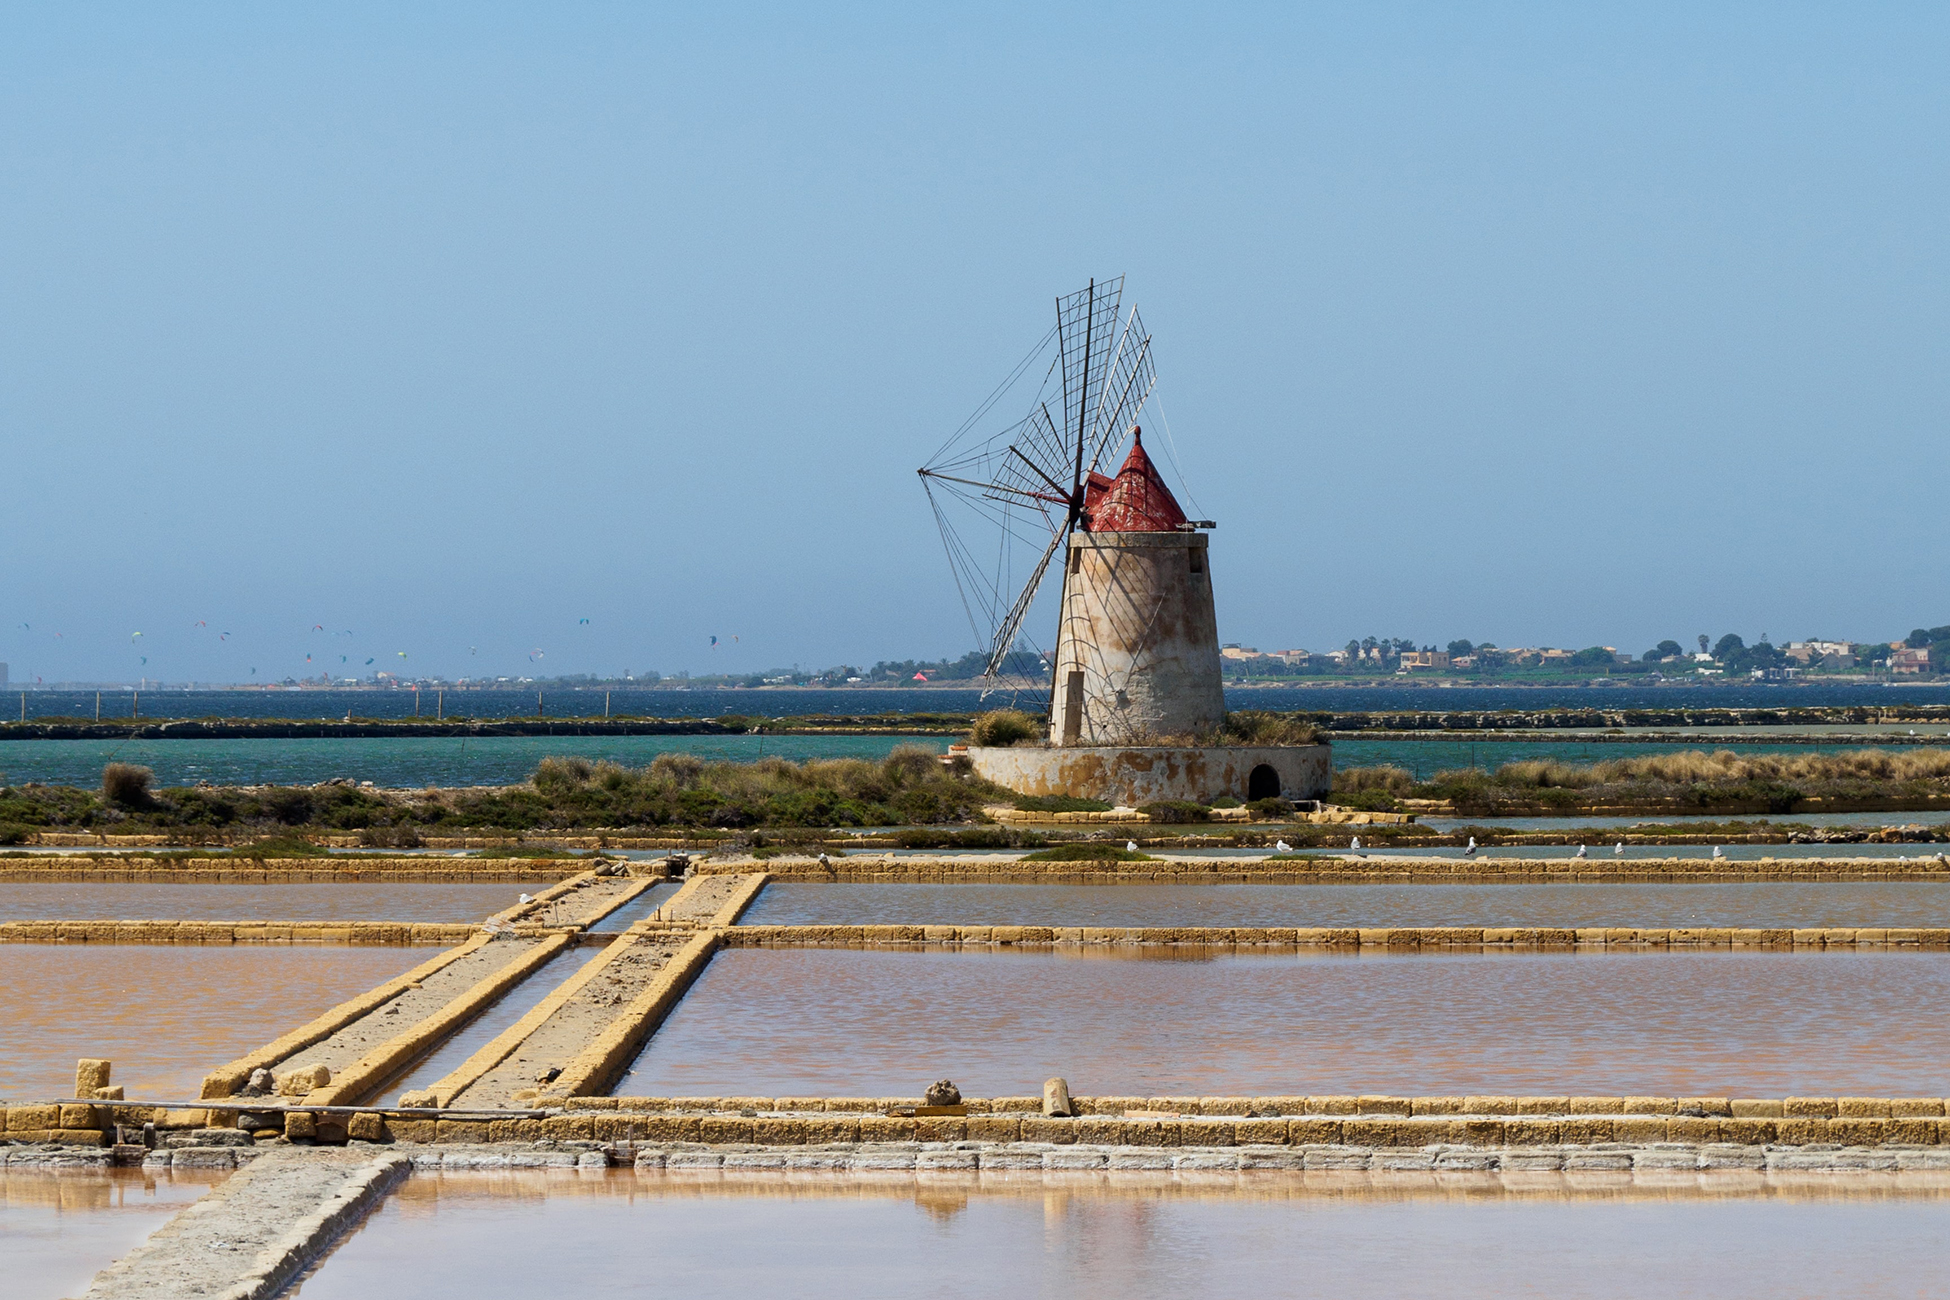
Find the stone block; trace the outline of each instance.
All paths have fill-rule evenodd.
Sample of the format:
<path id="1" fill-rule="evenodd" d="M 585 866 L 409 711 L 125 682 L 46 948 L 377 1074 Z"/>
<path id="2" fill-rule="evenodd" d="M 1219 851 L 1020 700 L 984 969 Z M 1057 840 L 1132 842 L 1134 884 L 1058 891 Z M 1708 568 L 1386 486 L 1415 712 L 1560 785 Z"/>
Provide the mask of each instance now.
<path id="1" fill-rule="evenodd" d="M 317 1134 L 316 1116 L 307 1112 L 290 1112 L 285 1116 L 284 1131 L 288 1138 L 315 1138 Z"/>
<path id="2" fill-rule="evenodd" d="M 326 1087 L 331 1081 L 331 1070 L 323 1064 L 316 1064 L 279 1075 L 276 1080 L 277 1092 L 285 1096 L 302 1096 L 316 1089 Z"/>
<path id="3" fill-rule="evenodd" d="M 1830 1137 L 1829 1127 L 1833 1121 L 1825 1117 L 1786 1118 L 1777 1122 L 1777 1141 L 1784 1145 L 1805 1145 L 1827 1143 L 1836 1140 Z"/>
<path id="4" fill-rule="evenodd" d="M 1730 1114 L 1737 1118 L 1781 1118 L 1784 1114 L 1783 1103 L 1777 1099 L 1731 1099 L 1730 1104 Z"/>
<path id="5" fill-rule="evenodd" d="M 1427 1144 L 1427 1126 L 1406 1118 L 1387 1117 L 1372 1119 L 1351 1119 L 1344 1122 L 1342 1128 L 1342 1141 L 1347 1145 L 1371 1147 L 1417 1147 Z"/>
<path id="6" fill-rule="evenodd" d="M 1262 1113 L 1269 1112 L 1280 1115 L 1297 1115 L 1306 1113 L 1306 1098 L 1298 1096 L 1266 1096 L 1251 1099 L 1251 1109 Z"/>
<path id="7" fill-rule="evenodd" d="M 125 1100 L 124 1088 L 120 1085 L 111 1085 L 95 1089 L 92 1095 L 95 1100 L 117 1102 Z"/>
<path id="8" fill-rule="evenodd" d="M 1310 1096 L 1304 1099 L 1304 1113 L 1312 1115 L 1350 1115 L 1359 1113 L 1359 1098 L 1352 1096 Z"/>
<path id="9" fill-rule="evenodd" d="M 1513 1147 L 1555 1145 L 1562 1141 L 1562 1121 L 1538 1117 L 1526 1116 L 1505 1121 L 1506 1144 Z"/>
<path id="10" fill-rule="evenodd" d="M 60 1106 L 59 1111 L 60 1122 L 58 1126 L 65 1129 L 100 1129 L 103 1119 L 100 1108 L 90 1105 L 79 1105 L 71 1104 Z"/>
<path id="11" fill-rule="evenodd" d="M 1623 1099 L 1623 1111 L 1627 1114 L 1644 1115 L 1675 1114 L 1679 1107 L 1678 1099 L 1670 1097 L 1628 1096 Z"/>
<path id="12" fill-rule="evenodd" d="M 9 1106 L 7 1125 L 10 1135 L 16 1135 L 21 1131 L 60 1128 L 61 1107 L 51 1105 Z"/>
<path id="13" fill-rule="evenodd" d="M 1668 1141 L 1698 1144 L 1715 1143 L 1722 1141 L 1721 1130 L 1722 1120 L 1717 1117 L 1675 1116 L 1667 1120 Z"/>
<path id="14" fill-rule="evenodd" d="M 1357 1113 L 1409 1117 L 1413 1112 L 1412 1100 L 1406 1097 L 1378 1095 L 1364 1095 L 1357 1098 Z"/>
<path id="15" fill-rule="evenodd" d="M 1147 1099 L 1142 1109 L 1167 1112 L 1182 1115 L 1200 1115 L 1200 1100 L 1195 1097 L 1156 1097 Z"/>
<path id="16" fill-rule="evenodd" d="M 1184 1145 L 1196 1146 L 1229 1147 L 1236 1143 L 1236 1121 L 1223 1117 L 1201 1118 L 1180 1121 L 1180 1140 Z"/>
<path id="17" fill-rule="evenodd" d="M 1623 1143 L 1650 1143 L 1667 1141 L 1667 1121 L 1664 1117 L 1640 1115 L 1621 1115 L 1613 1120 L 1613 1141 Z"/>
<path id="18" fill-rule="evenodd" d="M 105 1059 L 81 1058 L 76 1063 L 74 1096 L 78 1098 L 92 1098 L 99 1089 L 110 1086 L 111 1062 Z"/>
<path id="19" fill-rule="evenodd" d="M 756 1141 L 756 1121 L 748 1118 L 717 1116 L 706 1116 L 701 1119 L 700 1141 L 712 1145 L 735 1144 L 750 1144 Z"/>
<path id="20" fill-rule="evenodd" d="M 1459 1140 L 1464 1145 L 1487 1147 L 1501 1147 L 1507 1145 L 1509 1121 L 1501 1118 L 1475 1118 L 1456 1121 Z"/>
<path id="21" fill-rule="evenodd" d="M 1945 1113 L 1942 1100 L 1935 1098 L 1914 1098 L 1912 1099 L 1892 1099 L 1890 1103 L 1890 1114 L 1894 1117 L 1938 1117 Z"/>
<path id="22" fill-rule="evenodd" d="M 1338 1145 L 1342 1142 L 1343 1121 L 1322 1116 L 1303 1116 L 1287 1120 L 1288 1141 L 1295 1145 Z"/>
<path id="23" fill-rule="evenodd" d="M 1586 1114 L 1573 1116 L 1559 1122 L 1560 1140 L 1565 1144 L 1590 1145 L 1614 1141 L 1614 1120 L 1608 1116 Z"/>
<path id="24" fill-rule="evenodd" d="M 917 1117 L 915 1121 L 915 1140 L 927 1143 L 948 1143 L 964 1141 L 967 1135 L 967 1122 L 965 1118 L 949 1116 Z"/>
<path id="25" fill-rule="evenodd" d="M 1147 1147 L 1167 1147 L 1183 1145 L 1183 1136 L 1184 1125 L 1177 1121 L 1147 1120 L 1122 1121 L 1123 1132 L 1121 1138 L 1121 1145 Z"/>
<path id="26" fill-rule="evenodd" d="M 510 1119 L 489 1121 L 489 1141 L 496 1143 L 528 1143 L 542 1140 L 547 1134 L 545 1122 L 537 1119 Z"/>
<path id="27" fill-rule="evenodd" d="M 913 1119 L 882 1116 L 863 1116 L 859 1122 L 859 1141 L 864 1143 L 871 1142 L 912 1142 L 917 1140 L 917 1122 Z"/>
<path id="28" fill-rule="evenodd" d="M 1411 1112 L 1414 1116 L 1459 1114 L 1465 1112 L 1464 1098 L 1456 1096 L 1438 1096 L 1413 1098 Z"/>
<path id="29" fill-rule="evenodd" d="M 1511 1115 L 1517 1112 L 1517 1097 L 1508 1095 L 1470 1095 L 1463 1099 L 1464 1113 L 1479 1115 Z"/>
<path id="30" fill-rule="evenodd" d="M 644 1140 L 656 1142 L 686 1142 L 693 1143 L 701 1141 L 702 1121 L 701 1117 L 663 1114 L 651 1114 L 642 1117 Z"/>
<path id="31" fill-rule="evenodd" d="M 1252 1104 L 1251 1099 L 1235 1097 L 1203 1097 L 1198 1100 L 1198 1113 L 1206 1116 L 1231 1115 L 1245 1116 L 1251 1112 Z"/>
<path id="32" fill-rule="evenodd" d="M 1027 1142 L 1074 1144 L 1077 1140 L 1078 1121 L 1073 1119 L 1026 1116 L 1020 1120 L 1020 1140 Z"/>
<path id="33" fill-rule="evenodd" d="M 461 1121 L 441 1119 L 436 1121 L 436 1141 L 443 1143 L 485 1143 L 488 1139 L 488 1124 L 483 1121 Z"/>
<path id="34" fill-rule="evenodd" d="M 1569 1113 L 1571 1099 L 1567 1096 L 1530 1096 L 1517 1098 L 1517 1115 L 1560 1115 Z"/>
<path id="35" fill-rule="evenodd" d="M 1284 1119 L 1245 1119 L 1233 1124 L 1234 1140 L 1237 1145 L 1278 1145 L 1287 1143 L 1289 1123 Z"/>
<path id="36" fill-rule="evenodd" d="M 1768 1145 L 1777 1141 L 1779 1133 L 1779 1118 L 1758 1116 L 1746 1117 L 1737 1117 L 1720 1120 L 1721 1141 L 1747 1145 Z"/>
<path id="37" fill-rule="evenodd" d="M 1792 1118 L 1832 1118 L 1838 1115 L 1837 1098 L 1790 1097 L 1783 1099 L 1783 1115 Z"/>
<path id="38" fill-rule="evenodd" d="M 1856 1118 L 1887 1118 L 1890 1114 L 1889 1102 L 1885 1099 L 1876 1098 L 1842 1097 L 1836 1099 L 1836 1113 L 1839 1117 Z"/>
<path id="39" fill-rule="evenodd" d="M 385 1136 L 395 1142 L 422 1143 L 433 1143 L 437 1138 L 438 1122 L 434 1120 L 389 1118 L 383 1122 Z"/>
<path id="40" fill-rule="evenodd" d="M 1909 1145 L 1938 1145 L 1941 1120 L 1920 1118 L 1892 1118 L 1884 1122 L 1884 1142 Z"/>
<path id="41" fill-rule="evenodd" d="M 1730 1099 L 1722 1097 L 1694 1097 L 1679 1099 L 1679 1109 L 1683 1111 L 1688 1110 L 1698 1110 L 1711 1117 L 1727 1117 L 1732 1115 Z"/>
<path id="42" fill-rule="evenodd" d="M 1830 1141 L 1850 1145 L 1874 1146 L 1888 1140 L 1886 1133 L 1891 1121 L 1875 1118 L 1836 1118 L 1828 1122 Z"/>
<path id="43" fill-rule="evenodd" d="M 47 1140 L 56 1141 L 67 1145 L 93 1147 L 111 1145 L 109 1138 L 100 1129 L 78 1128 L 62 1128 L 52 1131 Z"/>
<path id="44" fill-rule="evenodd" d="M 1616 1115 L 1624 1112 L 1624 1099 L 1619 1097 L 1570 1097 L 1568 1113 L 1575 1115 Z"/>
<path id="45" fill-rule="evenodd" d="M 1021 1140 L 1021 1127 L 1027 1116 L 1005 1115 L 971 1116 L 965 1121 L 966 1140 L 988 1142 L 1012 1142 Z M 1082 1121 L 1070 1121 L 1074 1124 Z"/>
<path id="46" fill-rule="evenodd" d="M 760 1117 L 753 1121 L 754 1142 L 767 1145 L 806 1145 L 809 1128 L 808 1121 L 801 1119 Z"/>

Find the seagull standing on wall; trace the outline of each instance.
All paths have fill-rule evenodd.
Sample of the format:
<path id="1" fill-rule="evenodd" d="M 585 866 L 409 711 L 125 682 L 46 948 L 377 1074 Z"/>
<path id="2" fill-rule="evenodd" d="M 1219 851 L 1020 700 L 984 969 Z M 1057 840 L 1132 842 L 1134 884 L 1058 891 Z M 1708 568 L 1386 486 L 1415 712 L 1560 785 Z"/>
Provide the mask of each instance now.
<path id="1" fill-rule="evenodd" d="M 1464 856 L 1474 856 L 1477 851 L 1477 843 L 1473 836 L 1470 836 L 1464 852 Z"/>
<path id="2" fill-rule="evenodd" d="M 1623 846 L 1622 841 L 1615 843 L 1614 852 L 1614 857 L 1623 857 Z"/>
<path id="3" fill-rule="evenodd" d="M 1577 849 L 1575 857 L 1579 859 L 1583 859 L 1587 857 L 1587 847 L 1581 843 Z"/>
<path id="4" fill-rule="evenodd" d="M 1277 840 L 1275 848 L 1276 852 L 1283 853 L 1291 852 L 1290 846 L 1283 840 Z"/>

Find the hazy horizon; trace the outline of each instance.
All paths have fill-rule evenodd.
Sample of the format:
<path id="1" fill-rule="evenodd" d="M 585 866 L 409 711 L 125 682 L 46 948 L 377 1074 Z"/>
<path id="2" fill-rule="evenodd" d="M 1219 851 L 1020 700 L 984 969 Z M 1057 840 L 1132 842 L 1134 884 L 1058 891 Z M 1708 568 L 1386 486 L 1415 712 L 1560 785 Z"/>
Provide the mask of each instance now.
<path id="1" fill-rule="evenodd" d="M 1365 635 L 1642 651 L 1668 637 L 1885 640 L 1950 619 L 1942 558 L 1926 532 L 1946 404 L 1947 14 L 1937 7 L 1691 6 L 1274 6 L 944 10 L 340 5 L 321 11 L 114 5 L 9 12 L 0 44 L 0 284 L 1 655 L 16 686 L 44 680 L 248 682 L 390 671 L 458 676 L 742 672 L 958 655 L 975 644 L 914 472 L 1049 326 L 1053 296 L 1119 273 L 1156 337 L 1160 402 L 1144 416 L 1175 453 L 1167 475 L 1197 516 L 1218 519 L 1211 560 L 1222 637 L 1264 649 L 1330 649 Z"/>

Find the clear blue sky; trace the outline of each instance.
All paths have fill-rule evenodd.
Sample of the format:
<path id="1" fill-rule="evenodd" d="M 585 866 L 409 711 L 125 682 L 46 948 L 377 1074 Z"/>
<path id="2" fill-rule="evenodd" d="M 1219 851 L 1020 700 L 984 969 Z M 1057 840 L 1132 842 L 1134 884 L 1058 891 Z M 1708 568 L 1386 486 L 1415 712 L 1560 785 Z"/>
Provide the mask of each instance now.
<path id="1" fill-rule="evenodd" d="M 973 643 L 913 471 L 1047 326 L 1054 294 L 1121 272 L 1155 335 L 1165 409 L 1201 512 L 1220 521 L 1212 560 L 1225 639 L 1321 649 L 1361 635 L 1644 648 L 1669 635 L 1886 638 L 1950 620 L 1942 520 L 1950 199 L 1950 12 L 1939 6 L 1508 5 L 804 7 L 7 5 L 0 13 L 0 645 L 16 679 L 281 677 L 338 659 L 440 674 L 756 668 L 960 653 Z"/>

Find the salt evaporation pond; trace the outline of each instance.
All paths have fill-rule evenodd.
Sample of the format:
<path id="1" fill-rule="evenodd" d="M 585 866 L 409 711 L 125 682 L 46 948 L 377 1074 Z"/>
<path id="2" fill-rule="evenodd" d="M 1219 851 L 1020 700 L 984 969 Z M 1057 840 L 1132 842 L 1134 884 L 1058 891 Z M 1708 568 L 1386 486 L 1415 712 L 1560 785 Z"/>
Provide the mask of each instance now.
<path id="1" fill-rule="evenodd" d="M 71 1096 L 77 1057 L 107 1058 L 113 1062 L 112 1082 L 123 1085 L 130 1100 L 172 1101 L 196 1098 L 206 1072 L 273 1040 L 335 1005 L 429 960 L 439 949 L 395 947 L 45 945 L 0 945 L 0 1001 L 8 1010 L 0 1020 L 0 1098 L 22 1102 Z"/>
<path id="2" fill-rule="evenodd" d="M 1886 1180 L 1834 1176 L 1784 1186 L 1756 1176 L 1740 1180 L 1738 1198 L 1707 1195 L 1698 1180 L 1643 1187 L 1628 1177 L 1584 1194 L 1561 1177 L 1527 1180 L 1520 1191 L 1492 1177 L 1396 1180 L 1337 1174 L 1182 1177 L 1167 1175 L 882 1177 L 759 1175 L 735 1179 L 615 1170 L 606 1175 L 524 1176 L 416 1175 L 299 1286 L 304 1300 L 360 1300 L 409 1288 L 425 1300 L 552 1295 L 670 1294 L 692 1298 L 1035 1295 L 1173 1300 L 1258 1300 L 1269 1295 L 1359 1297 L 1548 1295 L 1572 1300 L 1657 1294 L 1726 1300 L 1931 1294 L 1950 1246 L 1950 1205 L 1936 1189 L 1901 1193 Z"/>
<path id="3" fill-rule="evenodd" d="M 517 905 L 521 893 L 538 893 L 549 884 L 540 880 L 518 883 L 458 883 L 414 882 L 189 884 L 168 882 L 0 882 L 0 920 L 235 920 L 378 921 L 425 923 L 470 923 Z"/>
<path id="4" fill-rule="evenodd" d="M 174 1213 L 228 1176 L 229 1171 L 195 1170 L 150 1172 L 138 1169 L 38 1169 L 20 1166 L 0 1170 L 0 1260 L 4 1260 L 7 1295 L 15 1300 L 46 1300 L 83 1294 L 95 1273 L 143 1242 Z"/>
<path id="5" fill-rule="evenodd" d="M 620 1095 L 731 1096 L 906 1096 L 948 1076 L 970 1096 L 1035 1095 L 1056 1074 L 1082 1095 L 1529 1094 L 1778 1097 L 1788 1095 L 1937 1096 L 1950 1092 L 1950 1021 L 1936 1012 L 1950 997 L 1950 953 L 1924 951 L 1360 954 L 1250 954 L 1208 949 L 904 951 L 783 948 L 721 951 L 613 1090 Z"/>
<path id="6" fill-rule="evenodd" d="M 924 924 L 1159 927 L 1184 926 L 1242 927 L 1615 926 L 1655 928 L 1704 927 L 1950 927 L 1950 882 L 1886 882 L 1677 884 L 1149 885 L 843 884 L 769 883 L 742 918 L 744 924 L 787 925 Z"/>

